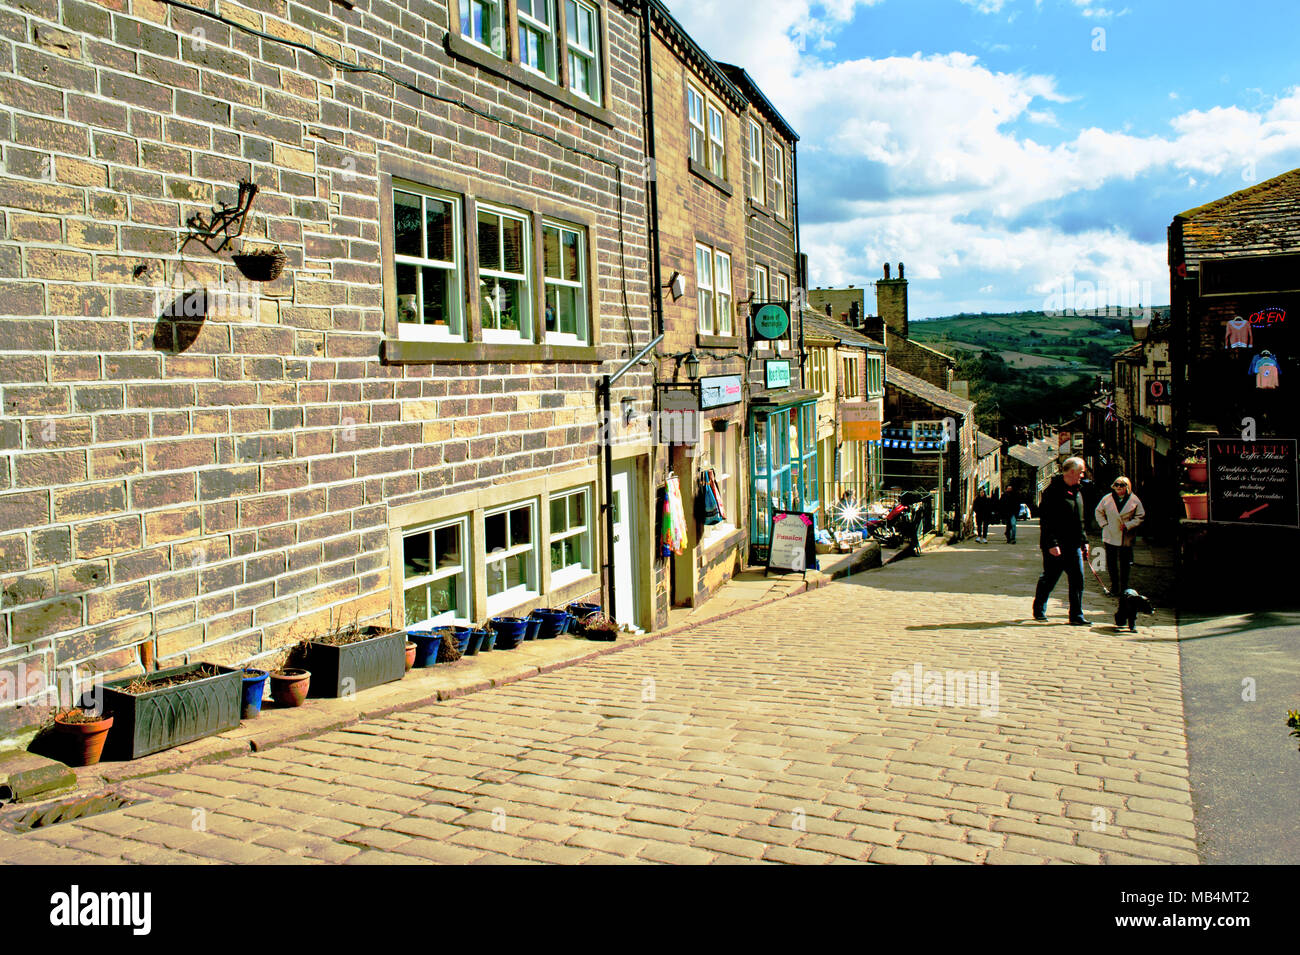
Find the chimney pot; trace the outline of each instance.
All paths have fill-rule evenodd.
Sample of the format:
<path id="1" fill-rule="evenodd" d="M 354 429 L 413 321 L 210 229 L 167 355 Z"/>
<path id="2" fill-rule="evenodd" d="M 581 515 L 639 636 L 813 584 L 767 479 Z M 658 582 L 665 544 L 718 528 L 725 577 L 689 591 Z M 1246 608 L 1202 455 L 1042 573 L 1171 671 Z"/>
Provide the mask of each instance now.
<path id="1" fill-rule="evenodd" d="M 901 260 L 898 264 L 898 277 L 900 280 L 904 279 L 904 264 Z"/>
<path id="2" fill-rule="evenodd" d="M 884 279 L 889 281 L 890 277 L 890 267 L 889 263 L 884 263 Z"/>

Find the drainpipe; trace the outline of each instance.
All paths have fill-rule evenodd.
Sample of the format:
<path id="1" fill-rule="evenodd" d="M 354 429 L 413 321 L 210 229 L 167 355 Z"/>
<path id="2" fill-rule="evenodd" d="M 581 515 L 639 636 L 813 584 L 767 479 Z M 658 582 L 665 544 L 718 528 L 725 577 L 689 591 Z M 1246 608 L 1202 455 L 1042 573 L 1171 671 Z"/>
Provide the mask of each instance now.
<path id="1" fill-rule="evenodd" d="M 598 387 L 606 429 L 602 446 L 605 499 L 601 506 L 605 535 L 605 554 L 602 577 L 602 597 L 609 616 L 616 619 L 617 613 L 613 574 L 614 546 L 614 530 L 612 508 L 612 447 L 613 429 L 611 392 L 613 384 L 662 342 L 664 333 L 657 182 L 654 164 L 656 153 L 654 124 L 653 73 L 651 35 L 651 0 L 641 0 L 640 36 L 643 100 L 643 140 L 647 165 L 645 178 L 647 213 L 647 238 L 652 290 L 651 303 L 655 336 L 645 347 L 613 374 L 603 375 Z"/>
<path id="2" fill-rule="evenodd" d="M 799 181 L 797 169 L 797 141 L 791 141 L 791 194 L 794 240 L 795 261 L 798 278 L 802 292 L 799 312 L 800 380 L 800 387 L 807 387 L 805 373 L 806 351 L 804 329 L 803 302 L 807 297 L 808 276 L 802 259 L 799 228 L 799 212 L 798 189 Z"/>

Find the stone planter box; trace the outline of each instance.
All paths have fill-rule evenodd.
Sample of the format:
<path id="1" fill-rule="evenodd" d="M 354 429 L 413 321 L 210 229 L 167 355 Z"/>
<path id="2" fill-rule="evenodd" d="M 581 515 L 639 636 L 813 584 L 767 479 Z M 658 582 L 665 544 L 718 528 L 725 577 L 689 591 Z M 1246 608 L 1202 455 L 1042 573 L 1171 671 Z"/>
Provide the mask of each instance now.
<path id="1" fill-rule="evenodd" d="M 152 683 L 197 672 L 202 667 L 218 671 L 215 675 L 173 686 L 167 686 L 137 694 L 125 693 L 122 688 L 131 683 L 131 678 L 108 682 L 103 687 L 104 713 L 115 718 L 104 749 L 104 758 L 119 760 L 134 759 L 238 727 L 241 713 L 243 670 L 211 664 L 193 664 L 162 670 L 148 675 L 147 680 Z"/>
<path id="2" fill-rule="evenodd" d="M 305 645 L 303 667 L 312 673 L 309 695 L 313 698 L 334 698 L 350 696 L 362 690 L 401 679 L 405 673 L 405 647 L 407 636 L 404 629 L 386 634 L 376 627 L 367 627 L 374 635 L 355 643 L 337 646 L 312 641 Z"/>

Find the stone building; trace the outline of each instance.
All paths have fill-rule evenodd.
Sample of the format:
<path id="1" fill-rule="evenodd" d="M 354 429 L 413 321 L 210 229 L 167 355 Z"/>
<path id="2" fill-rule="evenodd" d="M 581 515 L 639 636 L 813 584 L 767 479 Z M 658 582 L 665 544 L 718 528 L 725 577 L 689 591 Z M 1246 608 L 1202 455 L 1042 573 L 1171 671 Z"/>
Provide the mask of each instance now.
<path id="1" fill-rule="evenodd" d="M 369 6 L 365 11 L 325 0 L 274 6 L 227 0 L 209 14 L 149 0 L 100 5 L 69 0 L 7 8 L 0 96 L 0 452 L 0 666 L 67 683 L 195 660 L 229 663 L 270 660 L 301 636 L 336 621 L 468 623 L 602 593 L 602 567 L 620 581 L 619 619 L 649 628 L 664 612 L 655 606 L 649 371 L 637 365 L 610 389 L 621 438 L 607 488 L 601 470 L 597 390 L 606 375 L 652 340 L 640 4 L 595 0 Z M 229 255 L 278 245 L 288 258 L 282 276 L 263 284 L 244 279 Z M 259 187 L 236 241 L 198 235 L 238 201 L 241 180 Z M 743 209 L 724 199 L 694 208 L 703 223 L 721 214 L 737 261 L 745 260 Z M 708 101 L 724 106 L 730 144 L 741 143 L 744 102 L 719 81 Z M 613 554 L 598 529 L 609 512 L 628 522 Z"/>

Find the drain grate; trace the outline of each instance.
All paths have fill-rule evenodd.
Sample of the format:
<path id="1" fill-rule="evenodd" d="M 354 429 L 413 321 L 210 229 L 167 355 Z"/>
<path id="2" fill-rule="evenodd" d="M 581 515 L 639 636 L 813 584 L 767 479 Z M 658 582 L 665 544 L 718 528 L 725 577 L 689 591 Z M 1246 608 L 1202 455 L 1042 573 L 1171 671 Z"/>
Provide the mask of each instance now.
<path id="1" fill-rule="evenodd" d="M 135 804 L 141 800 L 113 793 L 107 793 L 34 808 L 18 813 L 10 814 L 4 821 L 5 827 L 17 833 L 24 833 L 62 823 L 69 822 L 113 811 Z"/>

